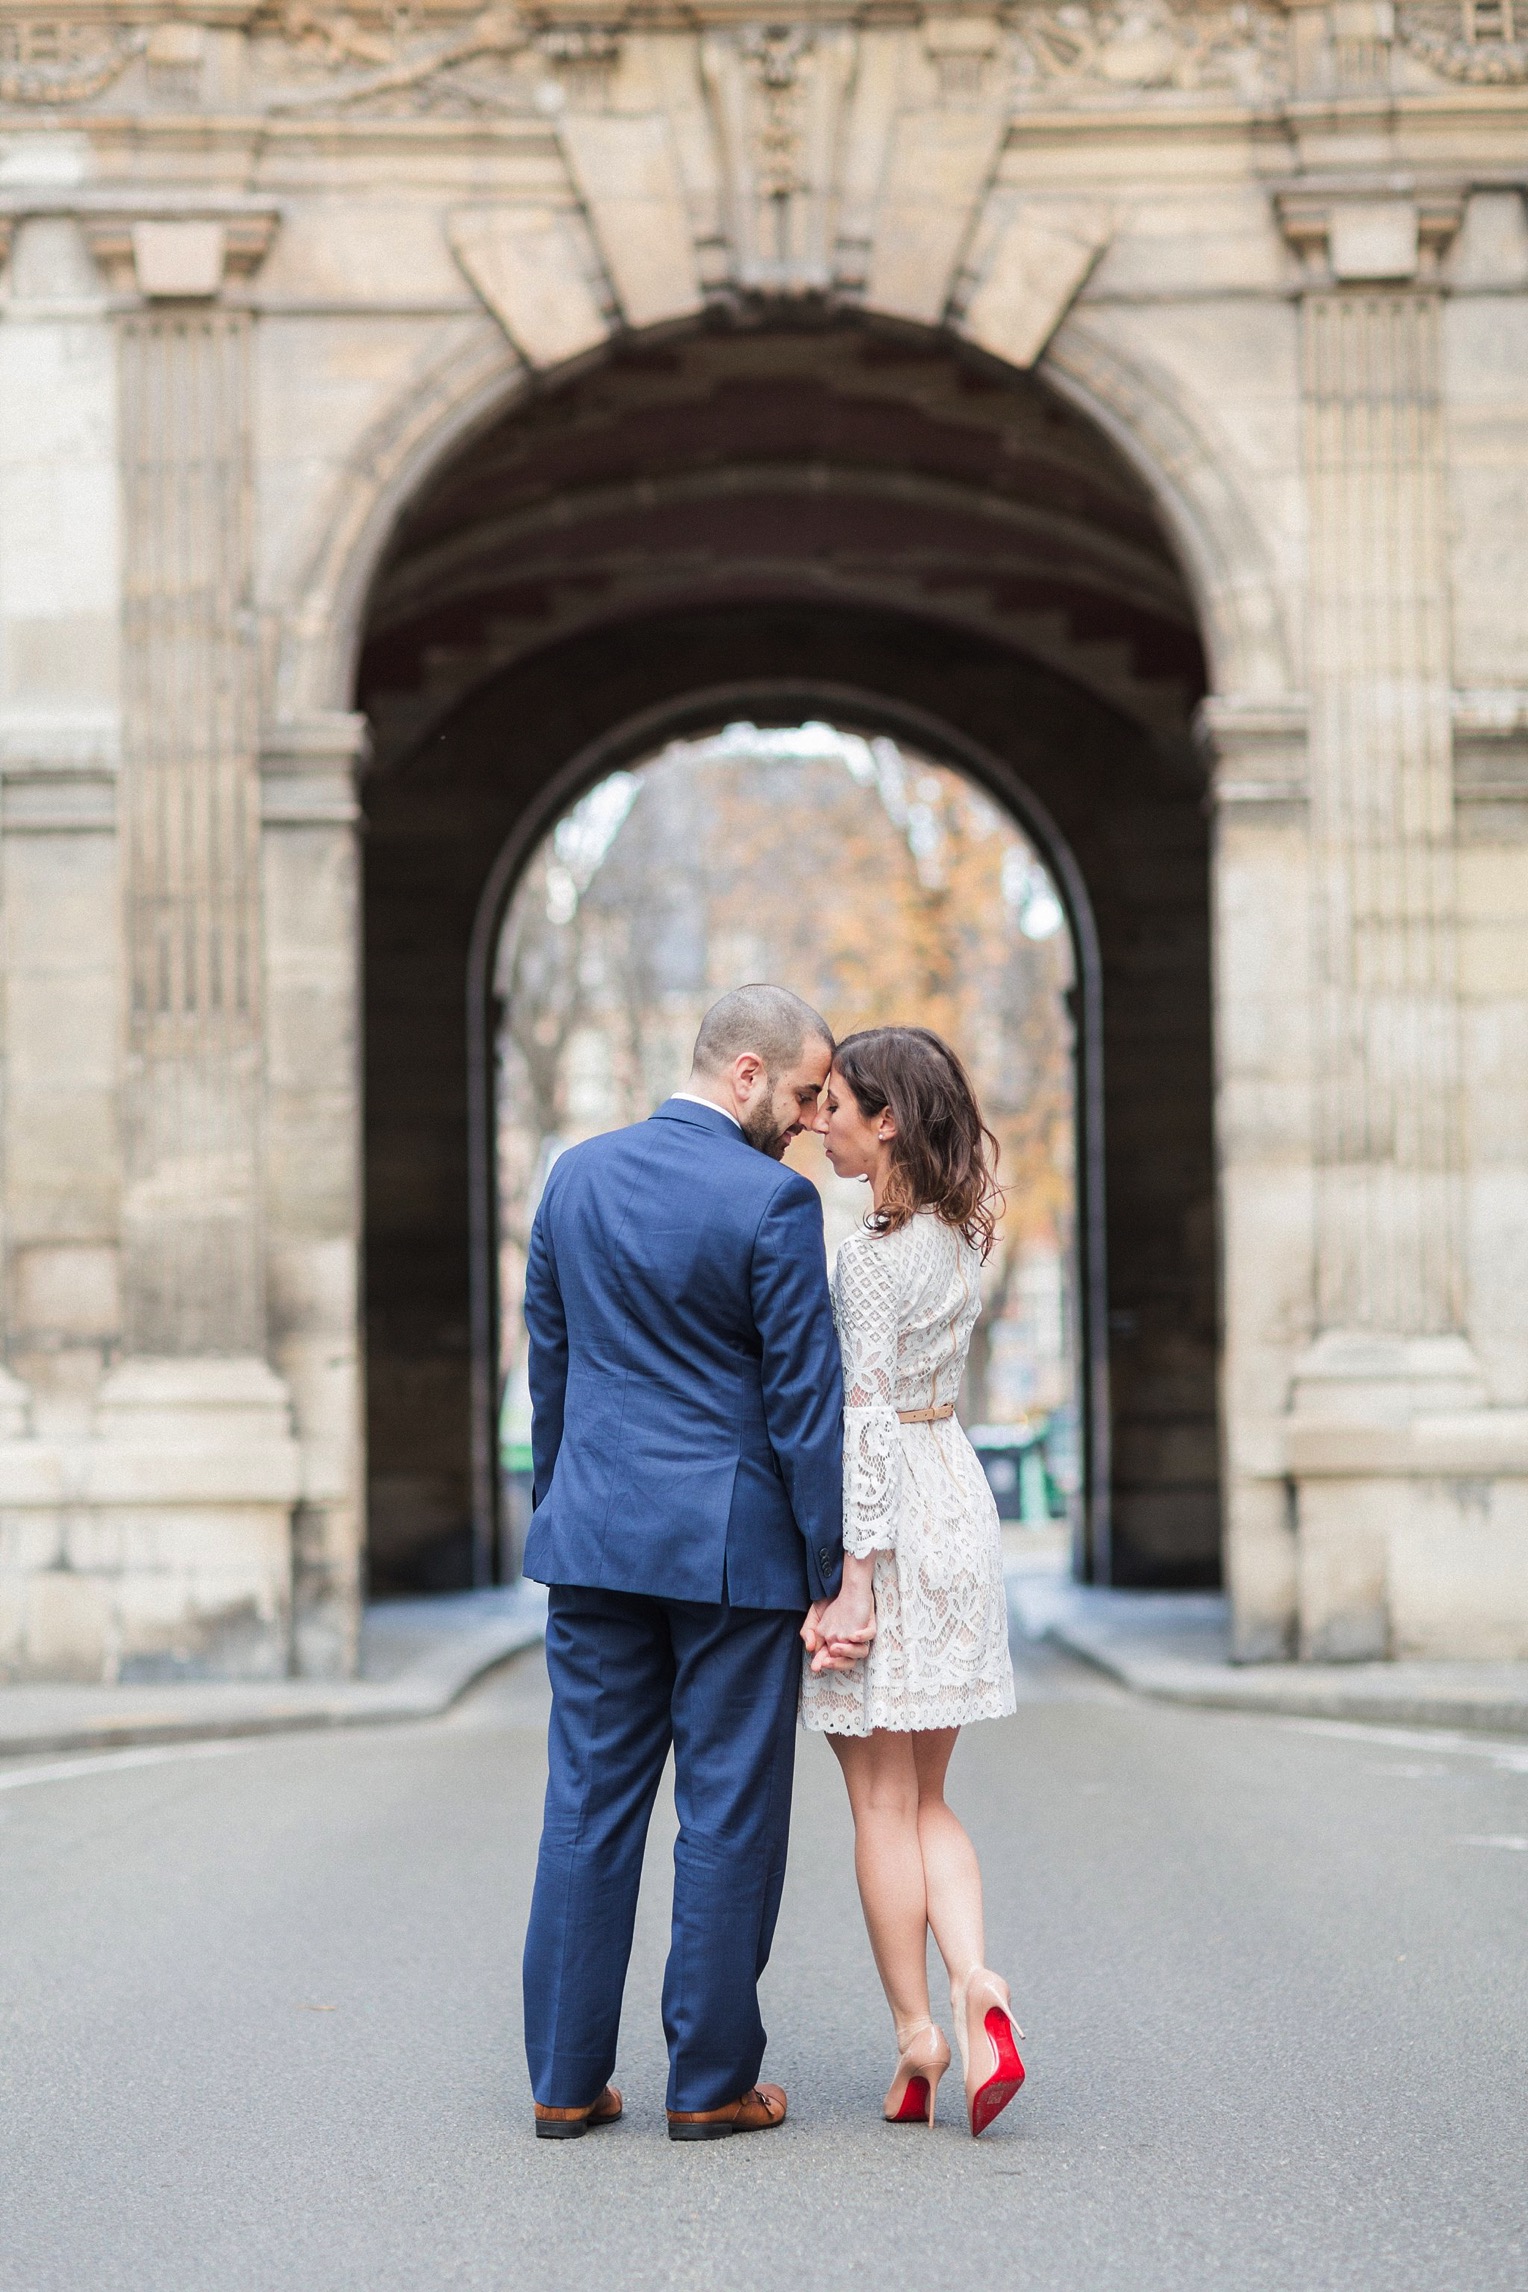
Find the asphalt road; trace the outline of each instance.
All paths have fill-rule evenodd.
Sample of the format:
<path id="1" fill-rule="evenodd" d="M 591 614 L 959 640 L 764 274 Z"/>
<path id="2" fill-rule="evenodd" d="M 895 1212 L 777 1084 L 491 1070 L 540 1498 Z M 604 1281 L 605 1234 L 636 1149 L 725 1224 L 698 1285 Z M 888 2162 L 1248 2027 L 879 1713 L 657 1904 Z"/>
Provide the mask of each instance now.
<path id="1" fill-rule="evenodd" d="M 1142 2292 L 1281 2286 L 1289 2292 L 1521 2292 L 1528 2283 L 1528 1747 L 1139 1704 L 1049 1650 L 1022 1649 L 1018 1716 L 970 1732 L 952 1779 L 987 1869 L 992 1957 L 1012 1978 L 1031 2080 L 995 2130 L 973 2145 L 955 2104 L 933 2134 L 878 2122 L 893 2051 L 855 1903 L 841 1785 L 825 1745 L 803 1743 L 792 1868 L 766 2000 L 771 2073 L 790 2088 L 791 2120 L 780 2132 L 696 2148 L 666 2141 L 658 2017 L 668 1819 L 656 1825 L 621 2050 L 627 2121 L 575 2145 L 534 2142 L 519 2041 L 518 1952 L 537 1835 L 545 1687 L 538 1653 L 500 1672 L 448 1720 L 390 1729 L 50 1761 L 0 1769 L 0 2279 L 5 2292 L 416 2292 L 459 2287 L 594 2292 L 836 2285 Z"/>

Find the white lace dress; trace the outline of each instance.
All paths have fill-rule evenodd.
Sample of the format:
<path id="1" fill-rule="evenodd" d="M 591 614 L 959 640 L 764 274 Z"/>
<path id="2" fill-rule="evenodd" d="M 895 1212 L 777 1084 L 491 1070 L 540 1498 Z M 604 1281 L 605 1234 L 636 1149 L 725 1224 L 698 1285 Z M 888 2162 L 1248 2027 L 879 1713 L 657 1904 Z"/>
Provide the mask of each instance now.
<path id="1" fill-rule="evenodd" d="M 932 1212 L 921 1212 L 894 1234 L 856 1233 L 840 1246 L 833 1275 L 833 1302 L 843 1360 L 845 1400 L 844 1545 L 856 1557 L 873 1553 L 877 1629 L 868 1657 L 848 1670 L 814 1675 L 805 1663 L 800 1712 L 808 1729 L 846 1735 L 952 1727 L 1013 1712 L 1015 1704 L 998 1516 L 982 1467 L 957 1419 L 904 1425 L 897 1412 L 937 1407 L 956 1399 L 980 1305 L 980 1257 L 974 1248 Z"/>

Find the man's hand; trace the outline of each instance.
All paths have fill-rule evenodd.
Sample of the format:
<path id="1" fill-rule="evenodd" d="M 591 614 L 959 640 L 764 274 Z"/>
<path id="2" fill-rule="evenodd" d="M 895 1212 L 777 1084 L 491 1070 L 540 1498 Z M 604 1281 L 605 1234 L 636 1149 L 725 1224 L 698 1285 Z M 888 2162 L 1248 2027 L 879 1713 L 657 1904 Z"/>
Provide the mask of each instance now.
<path id="1" fill-rule="evenodd" d="M 864 1657 L 874 1639 L 877 1627 L 873 1595 L 873 1557 L 845 1557 L 841 1590 L 833 1601 L 813 1607 L 801 1632 L 812 1658 L 813 1673 L 847 1669 Z"/>

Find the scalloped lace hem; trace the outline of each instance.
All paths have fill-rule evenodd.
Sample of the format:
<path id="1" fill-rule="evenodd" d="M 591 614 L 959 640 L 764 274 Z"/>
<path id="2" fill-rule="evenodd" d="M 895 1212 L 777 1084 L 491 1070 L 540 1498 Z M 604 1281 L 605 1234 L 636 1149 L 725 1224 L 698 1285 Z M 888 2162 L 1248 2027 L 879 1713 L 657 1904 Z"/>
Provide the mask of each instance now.
<path id="1" fill-rule="evenodd" d="M 868 1698 L 824 1694 L 817 1678 L 804 1674 L 800 1713 L 801 1723 L 808 1731 L 860 1738 L 879 1730 L 890 1732 L 917 1732 L 965 1726 L 983 1720 L 1011 1716 L 1017 1708 L 1013 1679 L 941 1691 L 925 1695 L 878 1695 Z"/>

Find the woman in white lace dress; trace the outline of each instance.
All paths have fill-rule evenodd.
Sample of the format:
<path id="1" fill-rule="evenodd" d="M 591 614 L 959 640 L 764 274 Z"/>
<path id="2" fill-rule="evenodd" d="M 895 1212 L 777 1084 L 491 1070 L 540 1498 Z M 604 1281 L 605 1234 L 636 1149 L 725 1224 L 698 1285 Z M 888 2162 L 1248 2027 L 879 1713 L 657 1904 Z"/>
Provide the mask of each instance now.
<path id="1" fill-rule="evenodd" d="M 992 1173 L 995 1150 L 960 1062 L 939 1037 L 919 1028 L 883 1028 L 850 1037 L 838 1047 L 817 1124 L 837 1174 L 867 1179 L 873 1200 L 864 1229 L 841 1245 L 832 1282 L 845 1384 L 844 1589 L 807 1618 L 801 1710 L 806 1727 L 829 1735 L 845 1775 L 856 1827 L 856 1870 L 868 1931 L 893 2017 L 900 2057 L 883 2113 L 892 2122 L 933 2121 L 936 2090 L 951 2053 L 929 2007 L 926 1938 L 931 1927 L 947 1970 L 973 2136 L 1005 2107 L 1023 2080 L 1006 1984 L 986 1968 L 980 1868 L 968 1837 L 943 1797 L 944 1779 L 960 1726 L 1015 1710 L 998 1518 L 983 1470 L 954 1414 L 999 1202 Z"/>

